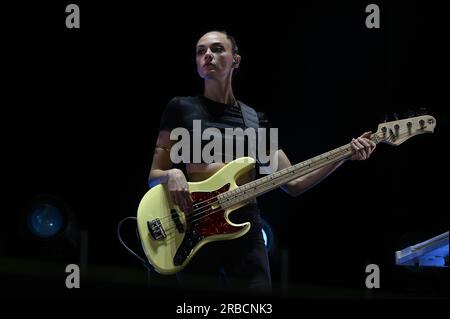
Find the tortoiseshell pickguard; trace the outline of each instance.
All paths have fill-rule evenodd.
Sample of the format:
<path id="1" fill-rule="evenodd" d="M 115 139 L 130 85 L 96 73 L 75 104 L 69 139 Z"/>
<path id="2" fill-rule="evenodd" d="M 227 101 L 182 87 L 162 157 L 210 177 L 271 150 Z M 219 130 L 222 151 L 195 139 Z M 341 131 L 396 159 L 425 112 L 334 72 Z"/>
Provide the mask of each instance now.
<path id="1" fill-rule="evenodd" d="M 209 236 L 219 234 L 225 234 L 234 233 L 242 229 L 245 226 L 240 226 L 238 227 L 230 225 L 226 220 L 224 215 L 225 211 L 222 209 L 213 209 L 211 206 L 212 203 L 216 202 L 213 198 L 229 190 L 231 184 L 227 184 L 217 190 L 212 192 L 195 192 L 191 193 L 194 203 L 194 214 L 200 214 L 194 218 L 195 224 L 193 225 L 197 234 L 203 238 Z M 195 211 L 196 208 L 199 211 Z"/>

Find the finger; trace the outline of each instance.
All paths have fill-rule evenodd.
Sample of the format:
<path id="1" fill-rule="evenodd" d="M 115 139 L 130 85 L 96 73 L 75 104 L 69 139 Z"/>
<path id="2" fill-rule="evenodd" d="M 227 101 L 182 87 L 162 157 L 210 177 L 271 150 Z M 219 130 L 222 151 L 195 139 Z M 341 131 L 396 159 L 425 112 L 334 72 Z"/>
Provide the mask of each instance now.
<path id="1" fill-rule="evenodd" d="M 185 212 L 186 210 L 186 206 L 183 199 L 182 193 L 182 189 L 179 187 L 172 192 L 172 193 L 174 200 L 174 202 L 182 212 Z"/>
<path id="2" fill-rule="evenodd" d="M 365 132 L 359 137 L 363 138 L 367 138 L 369 139 L 371 137 L 372 133 L 371 131 L 367 131 L 369 132 Z"/>
<path id="3" fill-rule="evenodd" d="M 361 149 L 361 158 L 362 160 L 366 160 L 368 158 L 368 154 L 367 150 L 363 149 L 362 151 Z"/>
<path id="4" fill-rule="evenodd" d="M 355 144 L 355 139 L 353 138 L 350 144 L 351 144 L 352 155 L 351 158 L 353 160 L 358 160 L 359 156 L 358 152 L 359 150 L 359 149 Z"/>
<path id="5" fill-rule="evenodd" d="M 171 190 L 169 190 L 169 196 L 170 200 L 173 205 L 178 205 L 177 202 L 177 200 L 175 192 Z"/>
<path id="6" fill-rule="evenodd" d="M 185 194 L 183 190 L 180 190 L 178 193 L 179 201 L 180 199 L 180 204 L 182 208 L 182 211 L 187 214 L 188 212 L 189 214 L 189 206 L 187 202 Z"/>
<path id="7" fill-rule="evenodd" d="M 358 151 L 359 149 L 360 148 L 356 145 L 355 141 L 357 141 L 353 138 L 351 142 L 351 146 L 354 151 Z"/>
<path id="8" fill-rule="evenodd" d="M 189 186 L 186 181 L 183 184 L 181 194 L 182 192 L 182 196 L 185 200 L 188 206 L 190 206 L 192 203 L 192 199 L 189 190 Z"/>
<path id="9" fill-rule="evenodd" d="M 194 202 L 192 197 L 190 193 L 191 192 L 187 192 L 187 195 L 188 203 L 191 209 L 193 209 L 193 206 Z"/>
<path id="10" fill-rule="evenodd" d="M 186 184 L 183 188 L 181 195 L 183 199 L 187 214 L 192 212 L 192 199 L 190 195 L 190 193 L 188 189 L 188 185 Z"/>
<path id="11" fill-rule="evenodd" d="M 193 202 L 190 194 L 189 191 L 185 191 L 183 194 L 183 197 L 185 201 L 185 203 L 187 207 L 188 212 L 191 213 L 193 208 Z"/>
<path id="12" fill-rule="evenodd" d="M 364 146 L 358 141 L 360 140 L 354 140 L 354 144 L 357 146 L 358 150 L 364 149 Z"/>
<path id="13" fill-rule="evenodd" d="M 183 207 L 182 207 L 178 192 L 176 191 L 174 191 L 170 193 L 172 198 L 173 204 L 177 206 L 179 210 L 183 211 Z"/>
<path id="14" fill-rule="evenodd" d="M 369 140 L 362 138 L 358 138 L 358 141 L 363 145 L 366 150 L 370 150 L 371 149 L 371 145 L 367 142 Z"/>
<path id="15" fill-rule="evenodd" d="M 371 153 L 373 152 L 376 146 L 376 145 L 373 141 L 366 139 L 362 139 L 361 143 L 362 143 L 366 146 L 365 149 L 367 153 L 366 156 L 366 158 L 369 158 Z"/>
<path id="16" fill-rule="evenodd" d="M 184 213 L 188 213 L 187 204 L 183 195 L 183 192 L 181 190 L 177 192 L 177 194 L 178 198 L 180 207 Z"/>
<path id="17" fill-rule="evenodd" d="M 375 147 L 374 143 L 369 143 L 369 147 L 365 150 L 367 150 L 367 157 L 368 159 L 374 150 L 376 146 Z"/>
<path id="18" fill-rule="evenodd" d="M 364 148 L 362 151 L 363 155 L 363 159 L 368 159 L 370 154 L 370 150 L 368 148 Z"/>
<path id="19" fill-rule="evenodd" d="M 185 199 L 183 198 L 182 202 L 183 212 L 184 213 L 186 214 L 184 215 L 190 215 L 190 212 L 189 207 Z"/>

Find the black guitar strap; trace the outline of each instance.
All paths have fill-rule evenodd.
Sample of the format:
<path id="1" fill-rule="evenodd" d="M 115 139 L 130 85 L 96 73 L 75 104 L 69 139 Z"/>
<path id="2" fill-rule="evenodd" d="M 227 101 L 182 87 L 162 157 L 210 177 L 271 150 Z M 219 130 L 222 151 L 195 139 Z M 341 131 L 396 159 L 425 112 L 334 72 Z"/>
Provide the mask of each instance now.
<path id="1" fill-rule="evenodd" d="M 258 142 L 258 137 L 259 119 L 257 113 L 252 107 L 248 106 L 242 102 L 238 101 L 237 102 L 240 108 L 245 127 L 246 128 L 254 128 L 255 130 L 257 140 Z M 259 162 L 258 156 L 256 156 L 256 160 L 259 165 L 261 165 L 260 160 Z"/>
<path id="2" fill-rule="evenodd" d="M 254 109 L 239 101 L 237 102 L 240 107 L 245 127 L 248 128 L 253 128 L 257 131 L 259 127 L 259 121 L 258 116 L 255 110 Z"/>

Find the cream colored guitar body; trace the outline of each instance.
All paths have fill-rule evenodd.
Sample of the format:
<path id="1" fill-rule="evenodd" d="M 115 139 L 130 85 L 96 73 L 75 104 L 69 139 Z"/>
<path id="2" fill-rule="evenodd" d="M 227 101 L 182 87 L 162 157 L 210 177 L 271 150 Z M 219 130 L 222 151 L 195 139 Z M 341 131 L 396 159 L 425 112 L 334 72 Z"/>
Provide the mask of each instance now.
<path id="1" fill-rule="evenodd" d="M 221 208 L 217 200 L 218 195 L 237 188 L 236 180 L 243 174 L 254 168 L 255 160 L 248 157 L 244 157 L 229 163 L 205 181 L 189 183 L 189 190 L 194 201 L 193 210 L 186 222 L 186 216 L 179 208 L 171 203 L 167 190 L 164 186 L 158 185 L 147 192 L 142 199 L 138 208 L 137 216 L 139 233 L 146 256 L 157 272 L 164 274 L 173 274 L 183 269 L 202 246 L 210 242 L 220 240 L 227 240 L 237 238 L 247 233 L 251 226 L 249 222 L 241 224 L 234 224 L 228 219 L 228 215 L 233 211 L 247 204 L 241 203 L 226 209 Z"/>

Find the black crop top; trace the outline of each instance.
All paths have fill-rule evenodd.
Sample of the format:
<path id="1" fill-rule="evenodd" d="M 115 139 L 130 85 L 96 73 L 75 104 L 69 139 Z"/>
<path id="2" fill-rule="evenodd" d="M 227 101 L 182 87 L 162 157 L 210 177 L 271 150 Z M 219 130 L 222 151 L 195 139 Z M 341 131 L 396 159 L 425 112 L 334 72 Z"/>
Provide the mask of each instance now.
<path id="1" fill-rule="evenodd" d="M 176 128 L 185 128 L 189 132 L 191 139 L 191 145 L 193 145 L 193 120 L 201 120 L 201 133 L 207 128 L 218 128 L 224 137 L 225 128 L 239 128 L 246 129 L 240 108 L 236 106 L 229 105 L 213 101 L 203 96 L 193 96 L 191 97 L 176 97 L 170 100 L 163 112 L 160 124 L 160 131 L 171 131 Z M 259 127 L 264 128 L 270 128 L 270 124 L 264 113 L 257 112 L 259 121 Z M 225 157 L 225 138 L 222 139 L 222 162 L 226 162 Z M 269 145 L 269 132 L 267 129 L 266 138 L 266 148 L 268 151 Z M 202 140 L 201 144 L 202 150 L 205 145 L 211 140 Z M 248 156 L 248 148 L 246 143 L 244 156 Z M 231 156 L 235 159 L 235 153 Z M 191 155 L 191 162 L 193 162 L 193 158 Z"/>

